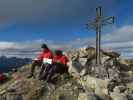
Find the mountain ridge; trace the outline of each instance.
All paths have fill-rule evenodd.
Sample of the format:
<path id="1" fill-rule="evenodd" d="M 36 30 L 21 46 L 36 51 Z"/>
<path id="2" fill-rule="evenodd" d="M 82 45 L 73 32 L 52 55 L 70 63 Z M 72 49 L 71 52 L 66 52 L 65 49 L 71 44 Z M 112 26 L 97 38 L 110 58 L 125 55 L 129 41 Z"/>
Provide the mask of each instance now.
<path id="1" fill-rule="evenodd" d="M 0 72 L 7 72 L 13 69 L 13 68 L 17 69 L 15 68 L 19 68 L 19 67 L 29 63 L 33 60 L 29 58 L 23 58 L 15 57 L 11 57 L 1 56 L 0 59 Z"/>

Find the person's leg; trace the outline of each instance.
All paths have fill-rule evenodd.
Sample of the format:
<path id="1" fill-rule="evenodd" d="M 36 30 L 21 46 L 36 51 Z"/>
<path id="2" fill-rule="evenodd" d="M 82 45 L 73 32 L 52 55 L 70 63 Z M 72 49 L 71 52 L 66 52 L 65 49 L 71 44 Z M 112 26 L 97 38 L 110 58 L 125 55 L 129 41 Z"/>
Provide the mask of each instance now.
<path id="1" fill-rule="evenodd" d="M 64 73 L 68 73 L 68 66 L 64 65 L 63 66 L 63 71 Z"/>
<path id="2" fill-rule="evenodd" d="M 61 65 L 62 64 L 58 63 L 54 65 L 56 66 L 55 72 L 57 73 L 60 73 L 61 71 Z"/>
<path id="3" fill-rule="evenodd" d="M 42 80 L 42 79 L 45 80 L 47 76 L 51 66 L 50 64 L 43 64 L 42 68 L 41 69 L 40 73 L 39 77 L 40 75 L 39 79 Z"/>
<path id="4" fill-rule="evenodd" d="M 64 68 L 63 64 L 58 63 L 57 65 L 56 72 L 62 74 L 64 73 Z"/>
<path id="5" fill-rule="evenodd" d="M 41 62 L 37 61 L 33 61 L 31 65 L 31 71 L 28 77 L 29 78 L 33 76 L 35 69 L 35 68 L 38 64 L 39 66 Z"/>
<path id="6" fill-rule="evenodd" d="M 36 63 L 37 62 L 33 62 L 31 66 L 31 74 L 33 75 L 35 69 Z"/>
<path id="7" fill-rule="evenodd" d="M 56 72 L 56 70 L 57 66 L 55 64 L 50 66 L 52 67 L 50 68 L 46 79 L 48 83 L 49 82 L 50 82 L 52 77 Z"/>
<path id="8" fill-rule="evenodd" d="M 61 74 L 66 73 L 68 73 L 68 67 L 66 65 L 62 64 L 58 64 L 57 68 L 57 72 Z"/>
<path id="9" fill-rule="evenodd" d="M 43 74 L 44 71 L 45 73 L 46 68 L 45 64 L 42 64 L 41 67 L 39 75 L 39 79 L 41 79 Z"/>

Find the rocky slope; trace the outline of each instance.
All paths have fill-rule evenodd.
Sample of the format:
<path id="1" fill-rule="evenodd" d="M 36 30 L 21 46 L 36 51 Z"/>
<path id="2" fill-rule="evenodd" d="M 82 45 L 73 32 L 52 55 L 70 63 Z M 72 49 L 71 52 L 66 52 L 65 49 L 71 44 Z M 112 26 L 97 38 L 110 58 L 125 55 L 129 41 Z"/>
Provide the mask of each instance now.
<path id="1" fill-rule="evenodd" d="M 106 52 L 102 51 L 101 53 L 102 57 L 102 61 L 100 66 L 96 66 L 95 63 L 95 48 L 89 47 L 91 48 L 84 48 L 73 50 L 70 51 L 66 53 L 70 61 L 68 64 L 69 66 L 69 75 L 67 74 L 60 75 L 58 74 L 55 75 L 55 82 L 54 84 L 43 81 L 38 80 L 37 75 L 38 77 L 38 68 L 36 69 L 35 78 L 28 79 L 26 78 L 30 70 L 30 65 L 26 65 L 21 68 L 16 72 L 11 74 L 11 76 L 10 80 L 5 83 L 0 85 L 0 100 L 133 100 L 133 67 L 127 62 L 125 63 L 123 59 L 120 58 L 118 53 L 112 52 Z"/>

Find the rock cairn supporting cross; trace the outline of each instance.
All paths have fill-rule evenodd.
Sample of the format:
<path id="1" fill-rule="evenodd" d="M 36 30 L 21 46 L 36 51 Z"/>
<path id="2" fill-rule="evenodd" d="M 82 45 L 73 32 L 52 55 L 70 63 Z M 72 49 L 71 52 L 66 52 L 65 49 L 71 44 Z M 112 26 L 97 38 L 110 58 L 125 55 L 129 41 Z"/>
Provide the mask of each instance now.
<path id="1" fill-rule="evenodd" d="M 96 10 L 96 17 L 92 22 L 88 22 L 87 24 L 87 28 L 90 27 L 96 30 L 96 65 L 100 65 L 101 63 L 101 58 L 100 54 L 101 46 L 101 30 L 102 26 L 110 24 L 113 24 L 114 22 L 114 16 L 106 18 L 103 18 L 102 13 L 102 7 L 97 7 Z"/>

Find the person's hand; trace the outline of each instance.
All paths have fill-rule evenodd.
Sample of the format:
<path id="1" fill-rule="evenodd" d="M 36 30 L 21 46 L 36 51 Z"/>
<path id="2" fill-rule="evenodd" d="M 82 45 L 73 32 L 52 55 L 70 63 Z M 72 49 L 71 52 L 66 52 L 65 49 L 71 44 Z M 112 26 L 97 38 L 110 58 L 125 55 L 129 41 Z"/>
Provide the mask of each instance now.
<path id="1" fill-rule="evenodd" d="M 55 61 L 58 63 L 61 63 L 61 61 L 59 60 Z"/>
<path id="2" fill-rule="evenodd" d="M 33 61 L 38 61 L 39 59 L 38 58 L 34 58 Z"/>

